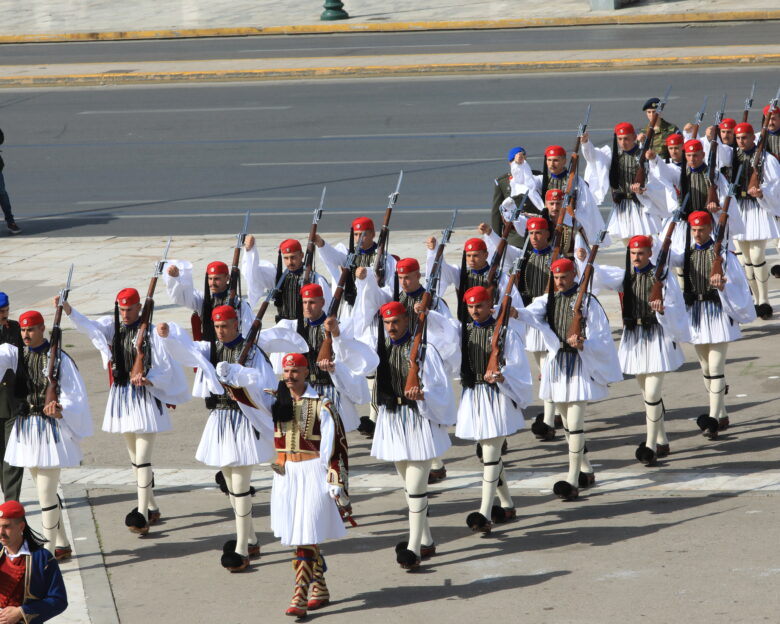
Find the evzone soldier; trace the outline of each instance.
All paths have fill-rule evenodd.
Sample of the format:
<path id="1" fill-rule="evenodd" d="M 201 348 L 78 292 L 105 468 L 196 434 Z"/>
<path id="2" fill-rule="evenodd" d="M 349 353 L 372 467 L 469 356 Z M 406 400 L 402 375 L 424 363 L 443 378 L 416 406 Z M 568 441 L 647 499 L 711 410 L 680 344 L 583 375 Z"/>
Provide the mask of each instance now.
<path id="1" fill-rule="evenodd" d="M 536 298 L 527 308 L 518 311 L 520 320 L 536 327 L 542 332 L 549 352 L 543 363 L 540 391 L 540 398 L 554 402 L 561 413 L 569 451 L 569 468 L 566 480 L 555 482 L 553 492 L 564 500 L 572 500 L 578 497 L 580 489 L 592 486 L 595 482 L 595 474 L 586 454 L 584 422 L 586 402 L 603 399 L 608 396 L 607 384 L 622 380 L 622 373 L 605 312 L 595 296 L 585 295 L 583 301 L 583 336 L 569 333 L 579 288 L 575 263 L 562 257 L 550 265 L 555 293 L 550 297 L 548 293 Z"/>
<path id="2" fill-rule="evenodd" d="M 687 246 L 683 254 L 672 254 L 671 259 L 678 267 L 682 267 L 684 284 L 683 292 L 691 337 L 702 371 L 704 384 L 709 396 L 709 413 L 698 416 L 697 423 L 703 434 L 711 439 L 717 439 L 719 431 L 727 429 L 730 423 L 725 408 L 725 395 L 728 389 L 725 379 L 725 366 L 728 343 L 738 339 L 741 335 L 739 324 L 755 320 L 755 312 L 746 278 L 734 255 L 724 243 L 720 254 L 723 270 L 723 275 L 711 271 L 716 258 L 715 242 L 712 238 L 712 215 L 707 211 L 698 211 L 688 215 L 691 245 Z"/>
<path id="3" fill-rule="evenodd" d="M 321 396 L 307 383 L 310 373 L 307 357 L 299 353 L 290 353 L 283 357 L 283 380 L 272 390 L 274 399 L 271 409 L 273 417 L 276 460 L 272 465 L 274 472 L 271 496 L 271 521 L 274 534 L 286 546 L 294 547 L 295 588 L 286 615 L 304 618 L 308 611 L 322 608 L 331 601 L 324 575 L 327 568 L 319 546 L 323 541 L 344 537 L 345 530 L 337 505 L 346 492 L 347 474 L 347 441 L 339 416 L 330 400 Z"/>
<path id="4" fill-rule="evenodd" d="M 462 394 L 459 405 L 455 435 L 459 438 L 477 442 L 481 445 L 483 466 L 482 496 L 480 510 L 467 515 L 466 524 L 472 531 L 487 534 L 491 532 L 494 523 L 504 523 L 516 518 L 516 510 L 511 497 L 501 455 L 502 446 L 507 437 L 524 428 L 523 410 L 532 399 L 532 385 L 530 372 L 524 350 L 524 325 L 514 320 L 508 320 L 504 337 L 499 372 L 488 371 L 492 351 L 494 333 L 502 329 L 496 325 L 490 292 L 480 285 L 466 290 L 464 298 L 471 320 L 461 326 L 461 375 Z M 497 493 L 500 505 L 493 505 Z M 507 310 L 507 314 L 515 314 L 514 310 Z"/>
<path id="5" fill-rule="evenodd" d="M 376 344 L 380 360 L 376 375 L 376 399 L 379 410 L 370 454 L 381 461 L 393 461 L 404 484 L 409 513 L 409 538 L 396 545 L 396 561 L 405 570 L 418 570 L 421 561 L 436 553 L 428 519 L 427 483 L 432 459 L 442 456 L 451 445 L 447 429 L 456 422 L 456 408 L 449 374 L 445 367 L 440 354 L 441 337 L 434 331 L 427 331 L 427 347 L 424 351 L 424 361 L 418 361 L 420 372 L 420 385 L 410 385 L 407 389 L 413 344 L 409 318 L 406 308 L 402 303 L 394 301 L 384 304 L 379 311 L 381 321 Z"/>
<path id="6" fill-rule="evenodd" d="M 335 318 L 328 317 L 325 311 L 325 292 L 320 284 L 312 283 L 301 287 L 299 295 L 302 306 L 302 319 L 281 319 L 276 327 L 283 327 L 298 334 L 304 342 L 304 349 L 310 373 L 308 383 L 320 395 L 330 400 L 339 414 L 346 433 L 356 430 L 361 422 L 356 406 L 368 403 L 371 399 L 365 375 L 375 370 L 378 363 L 377 353 L 354 337 L 351 318 L 341 323 Z M 327 333 L 332 336 L 334 361 L 318 361 L 321 348 Z M 281 374 L 283 367 L 282 357 L 272 357 L 276 374 Z"/>
<path id="7" fill-rule="evenodd" d="M 260 548 L 252 519 L 251 476 L 253 466 L 273 459 L 273 428 L 269 409 L 265 403 L 264 390 L 275 385 L 276 377 L 264 351 L 256 344 L 252 345 L 244 364 L 231 370 L 230 383 L 227 382 L 229 365 L 237 364 L 247 339 L 240 333 L 236 310 L 227 304 L 212 309 L 212 320 L 215 333 L 215 341 L 193 341 L 175 324 L 160 323 L 156 329 L 167 352 L 181 365 L 196 368 L 192 396 L 204 398 L 209 414 L 196 454 L 196 459 L 206 465 L 220 468 L 235 517 L 237 538 L 224 543 L 221 565 L 231 572 L 240 572 L 248 568 L 250 559 L 260 555 Z M 237 401 L 234 388 L 241 388 L 250 401 Z"/>
<path id="8" fill-rule="evenodd" d="M 192 264 L 184 260 L 170 260 L 163 273 L 163 278 L 167 292 L 172 302 L 193 312 L 191 321 L 193 339 L 198 340 L 213 340 L 213 328 L 211 320 L 211 311 L 216 307 L 230 303 L 230 267 L 222 261 L 213 261 L 206 266 L 204 290 L 199 290 L 194 287 Z M 247 334 L 251 326 L 254 317 L 252 309 L 245 299 L 241 298 L 232 303 L 239 313 L 242 333 Z M 253 237 L 247 236 L 244 243 L 245 251 L 249 248 Z"/>
<path id="9" fill-rule="evenodd" d="M 639 166 L 641 148 L 633 124 L 622 122 L 615 125 L 612 144 L 597 148 L 591 143 L 587 131 L 582 138 L 582 153 L 587 163 L 585 177 L 598 203 L 604 200 L 606 193 L 610 192 L 614 209 L 607 229 L 612 238 L 621 240 L 625 246 L 631 237 L 638 235 L 655 235 L 661 228 L 661 219 L 668 217 L 667 204 L 664 195 L 664 188 L 653 176 L 648 176 L 644 188 L 634 180 Z"/>
<path id="10" fill-rule="evenodd" d="M 161 514 L 154 495 L 154 478 L 152 466 L 152 452 L 156 434 L 172 429 L 169 407 L 184 403 L 191 398 L 183 370 L 171 360 L 151 324 L 148 339 L 143 342 L 151 366 L 143 373 L 131 375 L 136 353 L 135 347 L 140 324 L 142 307 L 138 290 L 124 287 L 116 296 L 113 315 L 100 317 L 96 320 L 88 319 L 66 301 L 62 308 L 77 330 L 88 336 L 101 355 L 104 367 L 109 369 L 110 388 L 102 425 L 103 432 L 123 434 L 137 485 L 137 506 L 124 519 L 129 530 L 142 536 L 148 533 L 150 526 L 160 521 Z"/>
<path id="11" fill-rule="evenodd" d="M 273 301 L 277 309 L 276 321 L 285 320 L 297 320 L 301 318 L 301 289 L 304 285 L 304 253 L 300 242 L 295 239 L 287 239 L 279 243 L 276 266 L 260 258 L 254 237 L 250 235 L 246 238 L 245 247 L 246 251 L 242 260 L 242 272 L 248 284 L 248 298 L 250 305 L 254 308 L 266 292 L 274 288 L 286 270 L 285 278 Z M 317 284 L 322 290 L 326 307 L 331 299 L 331 289 L 326 279 L 320 274 L 312 270 L 308 277 L 308 283 Z"/>
<path id="12" fill-rule="evenodd" d="M 665 143 L 669 156 L 665 158 L 660 157 L 656 152 L 651 150 L 647 158 L 649 165 L 650 175 L 659 179 L 669 190 L 673 192 L 673 199 L 676 206 L 680 190 L 680 180 L 683 168 L 686 164 L 683 148 L 685 140 L 681 134 L 671 134 L 666 138 Z"/>
<path id="13" fill-rule="evenodd" d="M 780 160 L 780 107 L 774 107 L 768 105 L 763 108 L 763 115 L 765 119 L 768 114 L 767 125 L 768 130 L 766 141 L 767 149 L 776 159 Z M 774 277 L 780 278 L 780 264 L 776 264 L 771 267 L 771 272 Z M 780 254 L 780 238 L 778 237 L 777 248 Z"/>
<path id="14" fill-rule="evenodd" d="M 656 465 L 657 459 L 669 455 L 670 447 L 664 423 L 665 411 L 662 395 L 663 375 L 678 369 L 686 360 L 680 344 L 690 341 L 685 305 L 677 280 L 669 276 L 668 263 L 663 267 L 663 273 L 659 277 L 656 265 L 651 261 L 653 257 L 653 238 L 646 236 L 634 236 L 627 247 L 625 268 L 597 264 L 594 273 L 594 289 L 604 288 L 621 293 L 623 328 L 618 354 L 623 374 L 635 376 L 645 403 L 646 438 L 638 447 L 635 454 L 637 460 L 648 466 Z M 584 261 L 585 249 L 579 249 L 579 259 Z M 661 284 L 659 293 L 655 285 L 659 280 Z M 660 293 L 660 299 L 652 298 Z"/>
<path id="15" fill-rule="evenodd" d="M 764 158 L 762 176 L 759 186 L 751 186 L 754 169 L 752 163 L 756 152 L 755 135 L 752 125 L 748 123 L 740 123 L 735 127 L 736 147 L 733 152 L 730 182 L 736 183 L 735 196 L 744 225 L 744 233 L 733 235 L 739 258 L 744 268 L 748 282 L 752 292 L 757 316 L 764 320 L 771 320 L 773 312 L 772 307 L 769 303 L 769 268 L 766 262 L 765 252 L 768 241 L 780 237 L 776 216 L 780 216 L 780 165 L 776 159 L 768 156 Z"/>
<path id="16" fill-rule="evenodd" d="M 4 376 L 0 376 L 0 423 L 3 429 L 2 446 L 0 450 L 0 456 L 4 457 L 9 443 L 11 432 L 15 423 L 17 410 L 23 408 L 24 392 L 22 388 L 16 384 L 16 378 L 21 372 L 22 363 L 20 359 L 17 363 L 17 370 L 8 370 Z M 22 339 L 20 326 L 18 322 L 9 318 L 10 308 L 8 295 L 0 291 L 0 345 L 11 344 L 21 351 L 24 346 Z M 3 460 L 0 476 L 0 485 L 5 500 L 18 500 L 20 495 L 23 477 L 23 469 L 9 464 Z"/>
<path id="17" fill-rule="evenodd" d="M 19 318 L 24 349 L 8 343 L 0 345 L 0 379 L 10 370 L 16 372 L 15 385 L 21 399 L 4 459 L 12 466 L 28 468 L 36 486 L 40 503 L 43 534 L 57 560 L 67 559 L 73 554 L 66 535 L 57 489 L 62 468 L 79 466 L 82 456 L 80 445 L 81 439 L 92 435 L 92 422 L 85 385 L 76 365 L 67 353 L 60 351 L 60 358 L 57 399 L 47 401 L 50 342 L 44 337 L 45 328 L 43 315 L 36 311 L 26 311 Z"/>

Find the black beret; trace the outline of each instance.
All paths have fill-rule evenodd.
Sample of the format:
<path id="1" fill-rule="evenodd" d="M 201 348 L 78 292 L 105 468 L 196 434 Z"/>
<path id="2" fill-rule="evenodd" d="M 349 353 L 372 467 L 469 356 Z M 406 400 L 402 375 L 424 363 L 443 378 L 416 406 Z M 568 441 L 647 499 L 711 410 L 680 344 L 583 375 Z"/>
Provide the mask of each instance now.
<path id="1" fill-rule="evenodd" d="M 654 97 L 647 100 L 644 104 L 642 108 L 643 111 L 650 109 L 655 110 L 660 102 L 659 98 Z"/>

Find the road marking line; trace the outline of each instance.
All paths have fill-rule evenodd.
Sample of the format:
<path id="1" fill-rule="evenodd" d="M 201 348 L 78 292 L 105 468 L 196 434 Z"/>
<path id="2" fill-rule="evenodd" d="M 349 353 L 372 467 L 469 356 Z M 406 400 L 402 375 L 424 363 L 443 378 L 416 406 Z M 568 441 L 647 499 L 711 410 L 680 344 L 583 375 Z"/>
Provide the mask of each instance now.
<path id="1" fill-rule="evenodd" d="M 323 165 L 350 165 L 367 164 L 424 163 L 455 162 L 499 162 L 503 160 L 499 157 L 492 157 L 490 158 L 469 158 L 447 159 L 403 159 L 379 160 L 330 161 L 290 162 L 266 163 L 242 163 L 241 166 L 270 166 Z"/>
<path id="2" fill-rule="evenodd" d="M 581 106 L 582 102 L 574 98 L 553 98 L 551 99 L 527 99 L 505 100 L 483 101 L 467 101 L 458 103 L 458 106 L 489 105 L 518 104 L 534 104 L 557 103 L 566 103 Z M 608 102 L 627 101 L 636 102 L 636 97 L 615 97 L 613 98 L 588 98 L 587 102 Z M 679 96 L 670 96 L 668 100 L 679 99 Z"/>
<path id="3" fill-rule="evenodd" d="M 207 112 L 222 112 L 245 111 L 276 110 L 287 110 L 293 107 L 288 105 L 286 106 L 257 106 L 235 107 L 214 107 L 192 108 L 186 108 L 146 109 L 127 109 L 105 110 L 93 110 L 81 111 L 76 114 L 80 115 L 127 114 L 147 114 L 170 113 Z"/>

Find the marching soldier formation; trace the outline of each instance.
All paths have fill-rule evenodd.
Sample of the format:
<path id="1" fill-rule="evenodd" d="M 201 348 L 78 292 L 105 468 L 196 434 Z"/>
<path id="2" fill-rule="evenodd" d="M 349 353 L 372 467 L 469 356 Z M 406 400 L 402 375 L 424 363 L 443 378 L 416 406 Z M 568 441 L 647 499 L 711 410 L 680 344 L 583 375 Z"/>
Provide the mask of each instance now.
<path id="1" fill-rule="evenodd" d="M 195 289 L 191 262 L 160 259 L 145 298 L 130 285 L 115 295 L 113 315 L 90 320 L 68 302 L 69 283 L 56 299 L 52 330 L 47 341 L 45 315 L 31 309 L 10 320 L 8 296 L 0 292 L 0 417 L 5 423 L 2 487 L 6 499 L 18 499 L 22 468 L 28 467 L 37 487 L 46 543 L 56 560 L 71 557 L 56 492 L 61 468 L 80 464 L 80 440 L 93 434 L 86 390 L 76 365 L 60 344 L 61 315 L 91 339 L 110 375 L 102 430 L 123 435 L 137 486 L 137 503 L 124 520 L 128 530 L 145 537 L 162 515 L 154 495 L 152 451 L 157 433 L 171 429 L 169 410 L 193 397 L 204 398 L 209 417 L 194 457 L 214 469 L 235 516 L 236 537 L 223 544 L 219 563 L 231 573 L 244 572 L 261 553 L 253 517 L 251 477 L 255 465 L 269 463 L 274 471 L 269 520 L 274 535 L 293 550 L 293 594 L 286 614 L 299 618 L 330 603 L 322 543 L 345 536 L 347 524 L 355 525 L 349 494 L 347 433 L 356 430 L 371 438 L 371 457 L 393 464 L 404 487 L 409 536 L 395 546 L 395 562 L 411 572 L 437 553 L 427 485 L 446 478 L 443 460 L 454 436 L 476 443 L 482 474 L 481 498 L 465 514 L 464 529 L 487 537 L 495 526 L 518 517 L 503 460 L 509 436 L 523 429 L 534 394 L 530 360 L 539 373 L 537 397 L 543 406 L 530 427 L 539 440 L 550 441 L 562 427 L 568 450 L 567 476 L 550 484 L 554 495 L 567 502 L 598 484 L 586 445 L 587 404 L 608 398 L 610 385 L 634 375 L 641 392 L 647 433 L 633 455 L 648 468 L 673 452 L 665 424 L 664 377 L 684 365 L 683 342 L 694 345 L 706 392 L 696 424 L 709 441 L 728 428 L 726 368 L 727 344 L 740 338 L 740 324 L 773 317 L 765 248 L 780 235 L 780 114 L 777 97 L 764 109 L 760 129 L 748 122 L 716 116 L 716 123 L 699 135 L 699 121 L 680 129 L 662 118 L 668 95 L 645 102 L 645 128 L 618 119 L 610 145 L 595 147 L 582 123 L 572 153 L 555 144 L 544 149 L 542 172 L 531 170 L 524 147 L 509 150 L 509 171 L 496 180 L 491 216 L 463 246 L 459 267 L 443 261 L 456 215 L 439 240 L 431 235 L 417 258 L 391 256 L 388 232 L 402 177 L 389 202 L 381 229 L 363 215 L 351 221 L 347 244 L 328 245 L 316 232 L 323 204 L 316 211 L 308 241 L 291 238 L 279 242 L 274 262 L 262 258 L 254 237 L 245 230 L 237 237 L 231 264 L 216 258 L 206 266 L 203 291 Z M 151 323 L 157 277 L 162 277 L 171 302 L 192 312 L 191 332 L 171 322 Z M 622 336 L 616 346 L 602 303 L 613 291 L 620 294 Z M 614 267 L 595 262 L 600 247 L 625 249 L 625 266 Z M 458 305 L 452 312 L 443 299 L 452 286 Z M 187 388 L 184 367 L 195 369 L 194 386 Z M 611 209 L 606 222 L 597 208 L 603 202 Z M 274 321 L 263 320 L 272 305 Z M 326 271 L 315 271 L 315 256 Z M 579 173 L 580 151 L 586 168 Z"/>

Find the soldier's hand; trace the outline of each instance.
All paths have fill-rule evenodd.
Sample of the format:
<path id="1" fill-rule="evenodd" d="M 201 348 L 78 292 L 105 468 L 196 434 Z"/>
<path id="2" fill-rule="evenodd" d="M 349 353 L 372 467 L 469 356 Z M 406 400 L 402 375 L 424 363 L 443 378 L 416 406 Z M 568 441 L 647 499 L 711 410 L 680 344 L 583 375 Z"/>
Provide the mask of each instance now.
<path id="1" fill-rule="evenodd" d="M 322 370 L 331 373 L 335 371 L 335 362 L 325 359 L 317 361 L 317 366 Z"/>
<path id="2" fill-rule="evenodd" d="M 643 144 L 646 137 L 646 135 L 644 132 L 640 132 L 637 136 L 636 140 L 639 145 Z"/>
<path id="3" fill-rule="evenodd" d="M 314 242 L 317 247 L 320 248 L 324 246 L 325 242 L 321 237 L 319 234 L 316 234 L 314 238 Z"/>
<path id="4" fill-rule="evenodd" d="M 567 340 L 568 345 L 579 350 L 583 350 L 584 346 L 584 340 L 581 336 L 572 334 L 574 335 L 569 336 Z"/>
<path id="5" fill-rule="evenodd" d="M 339 322 L 337 318 L 333 317 L 327 317 L 323 324 L 325 329 L 330 332 L 332 336 L 337 337 L 340 335 Z"/>
<path id="6" fill-rule="evenodd" d="M 130 380 L 132 385 L 139 386 L 153 386 L 152 382 L 147 379 L 142 373 L 137 373 L 131 376 Z"/>
<path id="7" fill-rule="evenodd" d="M 693 124 L 689 122 L 684 125 L 683 130 L 684 133 L 689 135 L 692 133 L 693 129 Z M 693 137 L 691 138 L 695 138 L 697 137 Z"/>
<path id="8" fill-rule="evenodd" d="M 714 202 L 709 202 L 706 206 L 707 210 L 714 214 L 721 211 L 721 207 L 718 203 Z"/>
<path id="9" fill-rule="evenodd" d="M 581 143 L 587 143 L 589 140 L 589 132 L 585 131 L 582 136 L 581 139 Z"/>
<path id="10" fill-rule="evenodd" d="M 658 299 L 649 301 L 649 305 L 652 311 L 660 313 L 664 312 L 663 300 Z"/>
<path id="11" fill-rule="evenodd" d="M 11 606 L 0 609 L 0 624 L 15 624 L 23 620 L 24 614 L 21 607 L 16 607 Z"/>
<path id="12" fill-rule="evenodd" d="M 70 305 L 66 300 L 63 304 L 63 310 L 65 314 L 69 316 L 71 312 L 71 307 Z M 54 297 L 54 306 L 55 308 L 59 306 L 60 298 L 59 294 L 58 295 Z"/>
<path id="13" fill-rule="evenodd" d="M 485 235 L 490 235 L 492 231 L 492 229 L 488 224 L 483 222 L 477 228 L 480 234 Z"/>
<path id="14" fill-rule="evenodd" d="M 425 308 L 422 302 L 421 301 L 414 304 L 414 310 L 416 314 L 424 313 L 425 309 Z"/>
<path id="15" fill-rule="evenodd" d="M 748 189 L 748 194 L 753 197 L 756 198 L 763 198 L 763 193 L 759 187 L 752 187 Z"/>
<path id="16" fill-rule="evenodd" d="M 712 287 L 716 288 L 721 291 L 723 291 L 725 287 L 727 281 L 726 277 L 716 273 L 710 277 L 710 283 Z"/>
<path id="17" fill-rule="evenodd" d="M 50 401 L 43 409 L 44 415 L 55 418 L 62 418 L 62 406 L 56 401 Z"/>
<path id="18" fill-rule="evenodd" d="M 244 248 L 246 251 L 250 251 L 254 247 L 255 243 L 255 238 L 253 235 L 249 234 L 245 236 L 244 244 Z"/>
<path id="19" fill-rule="evenodd" d="M 646 190 L 644 187 L 643 187 L 638 183 L 632 183 L 630 187 L 632 193 L 639 194 L 644 194 Z"/>
<path id="20" fill-rule="evenodd" d="M 484 381 L 488 383 L 502 383 L 505 379 L 503 375 L 499 372 L 489 373 L 491 372 L 486 372 L 483 376 Z"/>
<path id="21" fill-rule="evenodd" d="M 216 373 L 221 379 L 225 379 L 228 375 L 230 370 L 230 364 L 224 361 L 220 361 L 216 366 Z"/>
<path id="22" fill-rule="evenodd" d="M 167 273 L 170 277 L 174 277 L 174 278 L 178 277 L 180 273 L 179 270 L 178 266 L 174 264 L 169 264 L 167 271 Z"/>
<path id="23" fill-rule="evenodd" d="M 708 140 L 711 141 L 715 140 L 716 136 L 716 127 L 713 125 L 706 128 L 705 135 Z"/>
<path id="24" fill-rule="evenodd" d="M 433 236 L 431 236 L 426 239 L 426 245 L 427 249 L 432 250 L 436 248 L 437 239 Z"/>
<path id="25" fill-rule="evenodd" d="M 648 149 L 645 153 L 646 160 L 650 162 L 656 159 L 656 152 L 652 149 Z"/>
<path id="26" fill-rule="evenodd" d="M 412 400 L 424 400 L 424 394 L 418 386 L 415 386 L 404 392 L 407 399 Z"/>
<path id="27" fill-rule="evenodd" d="M 581 247 L 576 250 L 575 254 L 578 260 L 582 261 L 586 260 L 587 256 L 587 251 L 583 248 Z"/>
<path id="28" fill-rule="evenodd" d="M 168 337 L 169 333 L 169 326 L 167 323 L 163 322 L 156 325 L 156 331 L 159 336 L 164 338 Z"/>
<path id="29" fill-rule="evenodd" d="M 355 278 L 359 280 L 365 280 L 368 272 L 366 267 L 358 267 L 355 271 Z"/>
<path id="30" fill-rule="evenodd" d="M 515 307 L 511 306 L 509 312 L 510 318 L 517 319 L 519 316 L 518 310 Z"/>

